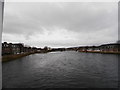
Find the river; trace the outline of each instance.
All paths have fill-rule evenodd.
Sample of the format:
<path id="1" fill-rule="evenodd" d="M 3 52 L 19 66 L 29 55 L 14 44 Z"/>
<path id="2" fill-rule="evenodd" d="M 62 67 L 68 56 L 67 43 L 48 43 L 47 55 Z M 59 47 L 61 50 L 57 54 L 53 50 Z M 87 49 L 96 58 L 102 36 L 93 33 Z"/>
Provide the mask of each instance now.
<path id="1" fill-rule="evenodd" d="M 2 64 L 2 78 L 3 88 L 117 88 L 118 86 L 118 55 L 112 54 L 89 53 L 70 51 L 65 51 L 63 52 L 53 52 L 41 54 L 34 54 L 15 60 L 8 62 Z"/>

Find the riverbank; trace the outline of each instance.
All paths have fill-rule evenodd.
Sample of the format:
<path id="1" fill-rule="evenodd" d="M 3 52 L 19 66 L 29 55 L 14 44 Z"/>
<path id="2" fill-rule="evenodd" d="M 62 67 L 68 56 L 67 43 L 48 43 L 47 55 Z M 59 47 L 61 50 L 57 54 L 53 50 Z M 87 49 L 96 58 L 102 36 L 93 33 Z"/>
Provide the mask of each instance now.
<path id="1" fill-rule="evenodd" d="M 2 62 L 5 62 L 13 60 L 24 57 L 25 56 L 27 56 L 31 54 L 34 54 L 34 52 L 30 52 L 28 53 L 29 52 L 20 54 L 10 55 L 2 56 Z"/>
<path id="2" fill-rule="evenodd" d="M 41 51 L 39 52 L 29 52 L 20 54 L 10 55 L 2 56 L 2 62 L 6 62 L 10 61 L 24 57 L 32 54 L 39 53 L 47 53 L 51 51 Z M 101 51 L 77 51 L 79 52 L 92 53 L 96 53 L 109 54 L 120 54 L 120 52 L 115 52 Z"/>
<path id="3" fill-rule="evenodd" d="M 78 51 L 81 52 L 92 53 L 96 53 L 109 54 L 120 54 L 120 52 L 116 52 L 104 51 Z"/>
<path id="4" fill-rule="evenodd" d="M 44 51 L 32 52 L 28 52 L 20 54 L 8 55 L 2 56 L 2 62 L 6 62 L 18 59 L 32 54 L 39 53 L 47 53 L 49 51 L 46 51 L 42 50 Z"/>

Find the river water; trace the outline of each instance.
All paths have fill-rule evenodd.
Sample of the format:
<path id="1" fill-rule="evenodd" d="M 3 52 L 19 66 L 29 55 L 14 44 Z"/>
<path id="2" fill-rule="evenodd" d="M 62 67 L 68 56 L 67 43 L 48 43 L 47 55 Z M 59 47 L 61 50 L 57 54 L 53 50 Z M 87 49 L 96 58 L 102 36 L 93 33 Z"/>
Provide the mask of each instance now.
<path id="1" fill-rule="evenodd" d="M 20 59 L 4 63 L 3 64 L 2 69 L 3 79 L 2 77 L 3 88 L 117 88 L 118 86 L 118 55 L 110 54 L 89 53 L 85 53 L 72 51 L 66 51 L 64 52 L 55 52 L 40 54 L 34 54 L 21 58 Z"/>

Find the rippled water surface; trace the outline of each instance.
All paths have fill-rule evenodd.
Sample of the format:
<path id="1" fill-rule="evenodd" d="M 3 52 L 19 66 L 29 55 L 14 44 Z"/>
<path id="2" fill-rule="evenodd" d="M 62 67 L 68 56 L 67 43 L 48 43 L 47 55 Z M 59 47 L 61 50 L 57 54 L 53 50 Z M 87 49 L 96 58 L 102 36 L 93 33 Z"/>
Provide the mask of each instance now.
<path id="1" fill-rule="evenodd" d="M 2 67 L 3 73 L 3 88 L 116 88 L 118 85 L 118 57 L 117 55 L 109 54 L 86 53 L 82 53 L 73 51 L 67 51 L 63 52 L 55 52 L 43 54 L 35 54 L 24 57 L 20 59 L 4 63 L 3 64 L 3 69 Z"/>

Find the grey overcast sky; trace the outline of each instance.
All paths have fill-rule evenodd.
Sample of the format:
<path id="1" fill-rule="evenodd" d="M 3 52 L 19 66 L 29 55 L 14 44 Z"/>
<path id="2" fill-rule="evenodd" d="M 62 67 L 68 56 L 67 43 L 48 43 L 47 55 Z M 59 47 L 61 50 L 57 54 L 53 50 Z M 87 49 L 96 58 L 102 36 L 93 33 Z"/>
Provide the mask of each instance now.
<path id="1" fill-rule="evenodd" d="M 7 2 L 5 3 L 4 14 L 4 25 L 2 37 L 2 41 L 4 42 L 4 41 L 16 43 L 23 43 L 31 46 L 42 47 L 46 46 L 55 47 L 65 47 L 87 45 L 99 45 L 105 43 L 112 43 L 117 41 L 118 39 L 118 3 L 116 2 L 15 2 Z"/>

